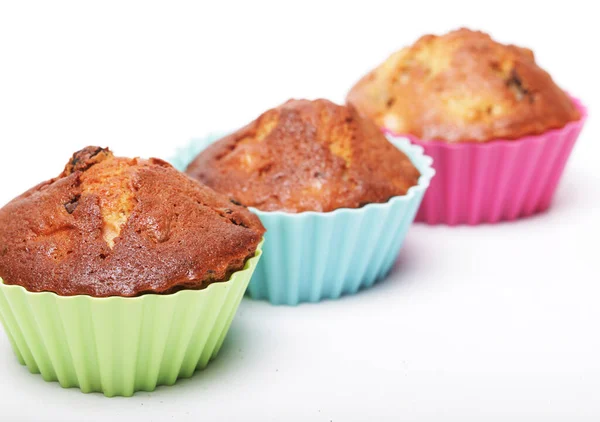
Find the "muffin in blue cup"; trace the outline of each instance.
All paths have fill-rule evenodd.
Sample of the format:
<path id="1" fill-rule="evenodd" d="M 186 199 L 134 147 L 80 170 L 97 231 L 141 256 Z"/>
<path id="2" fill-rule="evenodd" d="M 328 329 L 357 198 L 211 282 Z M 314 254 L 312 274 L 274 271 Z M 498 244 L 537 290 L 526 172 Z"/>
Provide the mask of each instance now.
<path id="1" fill-rule="evenodd" d="M 433 174 L 431 159 L 422 154 L 422 149 L 401 141 L 391 144 L 371 121 L 361 118 L 351 106 L 342 106 L 321 99 L 316 101 L 292 100 L 264 113 L 252 123 L 225 137 L 212 136 L 194 141 L 173 159 L 175 166 L 228 197 L 233 203 L 245 205 L 258 215 L 267 231 L 263 258 L 248 289 L 248 294 L 254 299 L 268 299 L 271 303 L 293 305 L 303 302 L 317 302 L 323 299 L 334 299 L 372 285 L 387 274 L 393 265 Z"/>

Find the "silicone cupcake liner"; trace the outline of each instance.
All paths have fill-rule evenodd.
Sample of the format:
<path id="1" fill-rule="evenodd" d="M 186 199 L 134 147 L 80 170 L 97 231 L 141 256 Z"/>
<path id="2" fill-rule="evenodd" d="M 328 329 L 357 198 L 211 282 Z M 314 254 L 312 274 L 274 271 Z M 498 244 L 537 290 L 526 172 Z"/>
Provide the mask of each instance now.
<path id="1" fill-rule="evenodd" d="M 431 224 L 467 224 L 494 223 L 526 217 L 545 210 L 549 207 L 569 156 L 586 120 L 587 112 L 579 100 L 572 98 L 582 116 L 578 121 L 572 122 L 560 129 L 551 130 L 540 135 L 526 137 L 516 140 L 500 140 L 484 143 L 448 143 L 437 141 L 424 141 L 412 136 L 391 136 L 395 139 L 408 138 L 413 143 L 422 147 L 427 155 L 433 158 L 437 176 L 432 182 L 415 220 Z"/>
<path id="2" fill-rule="evenodd" d="M 244 269 L 233 274 L 228 282 L 214 283 L 202 290 L 183 290 L 170 295 L 145 295 L 133 298 L 116 297 L 98 298 L 87 296 L 62 297 L 50 292 L 32 293 L 20 286 L 0 283 L 0 318 L 19 362 L 27 367 L 31 373 L 40 373 L 45 381 L 58 381 L 63 388 L 79 387 L 83 393 L 101 392 L 108 396 L 131 396 L 137 391 L 152 391 L 159 385 L 173 385 L 178 378 L 191 377 L 197 369 L 203 369 L 218 352 L 261 255 L 260 245 L 256 255 L 247 262 Z"/>
<path id="3" fill-rule="evenodd" d="M 422 148 L 412 145 L 406 140 L 395 140 L 395 145 L 406 153 L 421 173 L 418 185 L 410 188 L 406 195 L 395 197 L 382 204 L 369 204 L 359 209 L 339 209 L 328 213 L 306 212 L 296 214 L 281 212 L 264 212 L 251 207 L 251 211 L 257 214 L 266 228 L 264 255 L 248 288 L 248 293 L 252 298 L 269 300 L 273 304 L 295 305 L 302 302 L 317 302 L 323 299 L 336 299 L 342 295 L 356 293 L 359 289 L 370 286 L 387 274 L 393 265 L 434 172 L 431 166 L 431 159 L 423 155 Z M 212 135 L 206 138 L 195 140 L 186 148 L 180 150 L 171 162 L 178 168 L 184 170 L 197 154 L 220 136 Z"/>

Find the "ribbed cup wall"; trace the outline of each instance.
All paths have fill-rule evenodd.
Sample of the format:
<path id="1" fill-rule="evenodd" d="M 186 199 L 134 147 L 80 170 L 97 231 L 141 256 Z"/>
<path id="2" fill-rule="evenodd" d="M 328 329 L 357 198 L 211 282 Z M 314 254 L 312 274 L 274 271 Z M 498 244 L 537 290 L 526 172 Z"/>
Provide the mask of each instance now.
<path id="1" fill-rule="evenodd" d="M 88 296 L 61 297 L 53 293 L 31 293 L 20 286 L 3 284 L 0 278 L 0 318 L 18 360 L 33 373 L 40 373 L 45 381 L 57 381 L 65 388 L 78 387 L 84 392 L 101 392 L 108 396 L 131 396 L 137 391 L 152 391 L 159 385 L 172 385 L 180 378 L 190 377 L 198 369 L 203 369 L 219 350 L 261 255 L 260 248 L 256 255 L 248 261 L 244 269 L 233 274 L 230 281 L 212 284 L 203 290 L 185 290 L 169 295 L 145 295 L 133 298 L 114 297 L 106 298 L 95 298 Z"/>

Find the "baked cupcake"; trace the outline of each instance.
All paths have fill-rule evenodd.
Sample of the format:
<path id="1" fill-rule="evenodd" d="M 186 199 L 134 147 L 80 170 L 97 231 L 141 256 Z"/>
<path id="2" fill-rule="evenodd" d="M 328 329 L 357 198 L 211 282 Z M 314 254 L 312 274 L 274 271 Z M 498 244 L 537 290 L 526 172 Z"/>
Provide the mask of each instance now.
<path id="1" fill-rule="evenodd" d="M 388 133 L 409 138 L 433 158 L 437 176 L 423 202 L 417 220 L 431 223 L 470 224 L 510 220 L 544 210 L 548 207 L 571 150 L 585 120 L 585 108 L 556 85 L 548 73 L 537 65 L 531 50 L 511 45 L 500 44 L 484 33 L 461 29 L 442 36 L 426 35 L 411 46 L 395 53 L 382 64 L 359 81 L 348 94 L 347 101 Z"/>
<path id="2" fill-rule="evenodd" d="M 189 166 L 186 172 L 234 201 L 264 211 L 280 211 L 295 213 L 307 211 L 328 212 L 341 208 L 359 208 L 370 203 L 385 203 L 392 197 L 405 195 L 410 187 L 417 185 L 420 174 L 407 156 L 391 144 L 373 123 L 358 116 L 352 107 L 339 106 L 327 100 L 292 100 L 265 113 L 252 123 L 217 142 L 206 149 Z"/>
<path id="3" fill-rule="evenodd" d="M 228 197 L 231 201 L 251 207 L 268 230 L 265 257 L 249 287 L 249 293 L 253 298 L 267 299 L 276 304 L 290 304 L 338 297 L 371 285 L 390 270 L 432 174 L 427 157 L 422 156 L 420 149 L 403 144 L 406 153 L 389 142 L 371 121 L 361 118 L 352 107 L 340 106 L 323 99 L 314 101 L 292 100 L 266 112 L 247 126 L 211 144 L 214 138 L 196 142 L 176 160 L 183 167 L 190 163 L 186 173 Z"/>
<path id="4" fill-rule="evenodd" d="M 109 395 L 130 395 L 139 390 L 152 391 L 158 384 L 173 384 L 178 377 L 190 377 L 197 368 L 204 367 L 219 349 L 258 260 L 264 228 L 256 216 L 205 186 L 184 175 L 162 160 L 117 158 L 108 149 L 88 147 L 74 154 L 60 175 L 29 190 L 0 209 L 0 316 L 20 362 L 47 380 L 58 380 L 63 387 L 79 386 L 83 392 L 99 391 Z"/>

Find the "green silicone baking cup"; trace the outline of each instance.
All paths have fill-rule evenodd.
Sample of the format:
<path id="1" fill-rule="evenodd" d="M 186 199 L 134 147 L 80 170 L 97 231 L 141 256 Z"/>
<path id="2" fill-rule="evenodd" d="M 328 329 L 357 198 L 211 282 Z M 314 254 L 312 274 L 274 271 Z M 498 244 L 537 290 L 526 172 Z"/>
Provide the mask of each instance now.
<path id="1" fill-rule="evenodd" d="M 137 391 L 152 391 L 159 385 L 173 385 L 177 379 L 191 377 L 197 369 L 203 369 L 218 353 L 262 253 L 261 242 L 254 257 L 248 260 L 243 270 L 234 273 L 227 282 L 214 283 L 202 290 L 184 290 L 168 295 L 150 294 L 132 298 L 117 297 L 99 298 L 88 296 L 61 296 L 48 292 L 34 293 L 16 285 L 5 285 L 0 278 L 0 319 L 19 362 L 27 367 L 31 373 L 40 373 L 45 381 L 58 381 L 63 388 L 79 387 L 83 393 L 100 392 L 107 396 L 131 396 Z"/>

